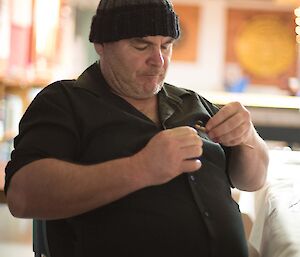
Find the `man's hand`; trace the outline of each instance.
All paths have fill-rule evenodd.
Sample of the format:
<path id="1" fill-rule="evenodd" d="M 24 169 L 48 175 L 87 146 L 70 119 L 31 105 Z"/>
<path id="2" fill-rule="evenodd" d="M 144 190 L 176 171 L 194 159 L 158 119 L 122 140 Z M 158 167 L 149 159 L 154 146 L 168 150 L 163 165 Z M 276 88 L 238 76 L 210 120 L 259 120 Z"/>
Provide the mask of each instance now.
<path id="1" fill-rule="evenodd" d="M 251 144 L 251 142 L 256 133 L 252 123 L 250 114 L 248 110 L 238 102 L 233 102 L 226 105 L 215 115 L 207 122 L 206 127 L 207 132 L 210 138 L 214 141 L 222 144 L 226 146 L 231 146 L 244 145 Z"/>
<path id="2" fill-rule="evenodd" d="M 177 127 L 177 128 L 165 130 L 154 136 L 142 150 L 132 157 L 132 161 L 136 164 L 138 176 L 140 177 L 145 186 L 150 185 L 155 185 L 165 183 L 182 173 L 195 171 L 201 167 L 201 163 L 198 157 L 202 155 L 202 145 L 203 143 L 196 130 L 190 127 Z"/>
<path id="3" fill-rule="evenodd" d="M 268 149 L 266 144 L 256 131 L 252 123 L 249 111 L 238 102 L 233 102 L 226 105 L 207 122 L 206 127 L 206 131 L 211 139 L 226 146 L 249 146 L 247 147 L 233 147 L 231 153 L 229 161 L 228 169 L 232 184 L 238 189 L 248 191 L 254 191 L 260 189 L 265 184 L 268 166 Z"/>

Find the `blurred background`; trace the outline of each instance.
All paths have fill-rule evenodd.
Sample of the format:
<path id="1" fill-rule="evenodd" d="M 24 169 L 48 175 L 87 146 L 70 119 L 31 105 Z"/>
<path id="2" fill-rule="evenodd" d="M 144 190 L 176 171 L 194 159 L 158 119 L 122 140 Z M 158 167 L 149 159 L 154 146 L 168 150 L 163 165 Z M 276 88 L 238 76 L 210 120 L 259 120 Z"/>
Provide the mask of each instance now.
<path id="1" fill-rule="evenodd" d="M 173 0 L 176 11 L 179 15 L 182 29 L 182 36 L 174 48 L 173 60 L 167 78 L 167 82 L 194 90 L 212 102 L 221 106 L 231 101 L 239 100 L 250 110 L 256 129 L 267 142 L 270 148 L 299 150 L 300 136 L 300 73 L 299 40 L 297 34 L 300 30 L 296 27 L 300 22 L 299 0 Z M 86 67 L 98 59 L 93 47 L 88 40 L 91 19 L 98 5 L 99 0 L 0 0 L 0 201 L 0 256 L 32 256 L 31 221 L 13 219 L 6 206 L 3 191 L 4 169 L 12 149 L 12 140 L 18 132 L 18 123 L 22 115 L 36 94 L 44 87 L 55 80 L 76 78 Z"/>

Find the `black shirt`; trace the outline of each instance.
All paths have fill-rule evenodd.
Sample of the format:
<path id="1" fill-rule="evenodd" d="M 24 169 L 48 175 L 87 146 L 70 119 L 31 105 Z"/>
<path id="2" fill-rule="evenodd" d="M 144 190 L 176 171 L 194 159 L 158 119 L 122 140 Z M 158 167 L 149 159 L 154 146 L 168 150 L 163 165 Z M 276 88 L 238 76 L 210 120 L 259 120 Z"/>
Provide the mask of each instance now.
<path id="1" fill-rule="evenodd" d="M 214 257 L 247 257 L 247 248 L 240 214 L 238 206 L 231 197 L 230 184 L 227 172 L 227 161 L 230 156 L 230 150 L 211 141 L 206 134 L 199 132 L 204 142 L 201 159 L 202 167 L 196 172 L 180 175 L 166 184 L 144 188 L 105 206 L 75 217 L 59 220 L 47 221 L 47 228 L 51 257 L 73 256 L 77 257 L 96 256 L 149 257 L 147 256 Z M 192 126 L 199 120 L 205 122 L 218 110 L 212 104 L 192 91 L 175 87 L 165 83 L 163 88 L 159 93 L 159 113 L 162 127 L 158 127 L 148 118 L 123 99 L 111 92 L 99 69 L 98 64 L 93 64 L 77 80 L 61 81 L 53 83 L 40 92 L 26 111 L 20 123 L 20 133 L 15 139 L 15 149 L 6 168 L 6 179 L 5 190 L 7 190 L 11 178 L 19 168 L 32 161 L 44 158 L 55 158 L 81 164 L 92 164 L 132 155 L 142 149 L 153 136 L 163 129 L 171 128 L 185 125 Z"/>

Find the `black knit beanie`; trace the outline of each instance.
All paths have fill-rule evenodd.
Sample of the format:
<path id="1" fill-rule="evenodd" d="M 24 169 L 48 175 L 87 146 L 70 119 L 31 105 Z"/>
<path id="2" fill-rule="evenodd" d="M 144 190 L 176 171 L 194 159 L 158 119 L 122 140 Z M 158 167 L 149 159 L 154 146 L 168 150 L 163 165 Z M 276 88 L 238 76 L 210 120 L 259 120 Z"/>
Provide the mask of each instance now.
<path id="1" fill-rule="evenodd" d="M 180 31 L 178 17 L 174 11 L 172 5 L 169 0 L 101 0 L 98 6 L 96 14 L 92 20 L 91 29 L 89 38 L 90 42 L 97 43 L 111 42 L 129 38 L 161 35 L 162 36 L 168 36 L 176 39 L 180 36 Z"/>

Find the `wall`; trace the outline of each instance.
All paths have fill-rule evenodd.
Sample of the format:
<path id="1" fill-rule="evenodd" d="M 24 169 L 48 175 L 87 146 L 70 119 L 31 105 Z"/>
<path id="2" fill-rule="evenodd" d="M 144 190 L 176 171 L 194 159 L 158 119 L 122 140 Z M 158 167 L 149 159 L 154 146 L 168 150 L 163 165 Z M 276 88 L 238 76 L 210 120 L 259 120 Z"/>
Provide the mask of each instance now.
<path id="1" fill-rule="evenodd" d="M 201 9 L 199 24 L 197 60 L 194 62 L 185 62 L 173 61 L 170 67 L 166 80 L 168 82 L 175 85 L 192 89 L 196 91 L 211 90 L 223 90 L 224 64 L 225 55 L 226 19 L 226 8 L 231 7 L 261 9 L 271 9 L 290 10 L 295 7 L 284 5 L 279 5 L 267 0 L 173 0 L 173 4 L 199 5 Z M 90 19 L 94 12 L 98 1 L 93 0 L 93 4 L 86 6 L 79 5 L 79 13 L 76 14 L 82 17 L 77 22 L 77 24 L 84 24 L 86 30 L 80 26 L 80 34 L 84 47 L 87 52 L 88 58 L 78 60 L 78 56 L 72 56 L 72 62 L 78 72 L 83 70 L 86 66 L 98 58 L 92 46 L 88 41 L 87 36 L 88 36 Z M 72 52 L 81 52 L 77 49 Z"/>
<path id="2" fill-rule="evenodd" d="M 211 90 L 223 90 L 223 72 L 225 53 L 226 20 L 226 8 L 230 7 L 247 8 L 251 8 L 259 10 L 290 10 L 295 7 L 288 5 L 277 4 L 270 1 L 255 0 L 253 1 L 245 0 L 241 1 L 235 0 L 173 0 L 174 3 L 183 4 L 199 4 L 201 7 L 201 12 L 199 23 L 199 35 L 198 58 L 195 63 L 173 62 L 171 66 L 167 77 L 167 81 L 178 86 L 186 87 L 196 91 Z"/>
<path id="3" fill-rule="evenodd" d="M 224 42 L 225 30 L 224 32 L 225 15 L 224 8 L 226 4 L 224 1 L 209 0 L 207 1 L 182 1 L 178 0 L 173 3 L 183 3 L 200 4 L 201 8 L 201 13 L 199 21 L 199 33 L 198 60 L 194 63 L 174 62 L 171 66 L 167 78 L 168 82 L 195 90 L 201 90 L 209 88 L 211 90 L 217 90 L 222 89 L 223 68 L 224 52 L 225 47 L 223 42 Z"/>

